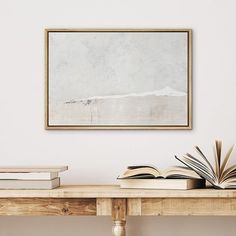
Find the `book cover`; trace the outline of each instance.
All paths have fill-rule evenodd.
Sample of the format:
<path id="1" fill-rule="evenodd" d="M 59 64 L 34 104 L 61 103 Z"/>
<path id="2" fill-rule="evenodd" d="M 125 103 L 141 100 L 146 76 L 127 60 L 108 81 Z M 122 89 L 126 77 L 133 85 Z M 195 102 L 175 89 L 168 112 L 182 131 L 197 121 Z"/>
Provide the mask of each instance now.
<path id="1" fill-rule="evenodd" d="M 58 172 L 33 172 L 17 173 L 13 172 L 9 173 L 1 173 L 0 171 L 0 180 L 34 180 L 50 180 L 54 179 L 58 177 Z"/>
<path id="2" fill-rule="evenodd" d="M 0 180 L 0 189 L 52 189 L 60 186 L 60 178 L 56 178 L 52 180 Z"/>
<path id="3" fill-rule="evenodd" d="M 32 172 L 36 173 L 47 172 L 62 172 L 68 170 L 68 166 L 0 166 L 0 173 L 32 173 Z"/>
<path id="4" fill-rule="evenodd" d="M 120 188 L 142 189 L 170 189 L 175 190 L 173 189 L 184 190 L 197 188 L 201 188 L 205 187 L 205 180 L 203 179 L 168 179 L 161 178 L 157 179 L 118 179 L 118 183 L 120 184 Z"/>

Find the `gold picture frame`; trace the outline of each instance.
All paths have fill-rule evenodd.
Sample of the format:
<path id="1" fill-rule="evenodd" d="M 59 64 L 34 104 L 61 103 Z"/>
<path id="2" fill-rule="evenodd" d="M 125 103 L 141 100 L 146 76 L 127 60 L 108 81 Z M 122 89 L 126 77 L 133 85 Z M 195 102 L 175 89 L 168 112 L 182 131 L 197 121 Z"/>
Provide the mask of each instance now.
<path id="1" fill-rule="evenodd" d="M 192 29 L 45 29 L 45 129 L 56 130 L 80 130 L 91 129 L 104 130 L 108 129 L 119 130 L 188 130 L 192 129 Z M 152 48 L 146 48 L 144 39 L 147 39 L 149 43 L 155 45 L 155 39 L 163 43 L 165 48 L 156 53 L 166 60 L 170 57 L 171 62 L 167 62 L 162 67 L 161 60 L 155 59 L 155 52 L 150 55 L 153 71 L 158 70 L 158 66 L 160 67 L 159 71 L 169 79 L 166 83 L 170 85 L 173 80 L 170 76 L 177 77 L 175 83 L 177 87 L 185 87 L 185 91 L 166 88 L 149 92 L 150 86 L 146 90 L 140 91 L 143 85 L 146 86 L 146 81 L 143 80 L 134 91 L 125 89 L 125 93 L 119 93 L 115 91 L 123 90 L 118 87 L 110 95 L 107 90 L 102 91 L 102 85 L 100 89 L 105 95 L 95 94 L 95 89 L 84 93 L 86 86 L 79 86 L 83 92 L 79 99 L 70 97 L 70 89 L 77 95 L 79 90 L 75 93 L 71 83 L 79 80 L 74 72 L 77 64 L 71 60 L 77 56 L 81 59 L 88 54 L 80 55 L 78 48 L 90 53 L 88 60 L 95 60 L 93 63 L 100 63 L 101 56 L 99 52 L 104 56 L 104 50 L 97 52 L 95 45 L 102 45 L 104 40 L 105 47 L 115 41 L 118 35 L 120 38 L 116 45 L 122 44 L 122 39 L 126 40 L 125 42 L 116 53 L 121 56 L 122 61 L 125 57 L 120 54 L 126 52 L 129 47 L 133 56 L 129 56 L 129 63 L 135 61 L 136 59 L 149 58 L 148 54 L 143 57 L 140 54 L 144 51 L 151 52 Z M 161 106 L 165 108 L 166 116 L 166 120 L 175 120 L 174 114 L 176 114 L 176 120 L 181 120 L 182 123 L 155 123 L 155 114 L 162 114 L 158 109 L 158 104 L 155 104 L 155 100 L 160 101 L 162 98 Z M 157 89 L 160 84 L 166 84 L 159 78 L 155 82 L 154 71 L 150 76 L 152 83 L 156 83 Z M 101 110 L 94 115 L 95 111 L 91 111 L 90 104 L 94 104 Z M 86 61 L 82 63 L 85 65 L 87 71 L 83 72 L 84 76 L 91 71 L 91 65 L 86 66 Z M 137 114 L 142 114 L 140 103 L 145 110 L 144 119 L 138 117 Z M 112 113 L 116 115 L 119 122 L 110 123 L 109 117 L 113 121 Z M 114 55 L 114 45 L 112 53 L 107 60 L 115 60 Z M 176 109 L 169 100 L 166 103 L 165 99 L 172 99 L 173 103 L 178 105 Z M 70 52 L 78 51 L 74 54 L 70 54 L 65 51 L 67 46 Z M 77 122 L 80 117 L 80 113 L 84 123 Z M 87 80 L 91 82 L 87 88 L 91 87 L 92 76 Z M 94 40 L 100 37 L 99 42 L 93 44 Z M 72 73 L 74 78 L 66 82 Z M 121 107 L 120 117 L 117 111 L 118 107 Z M 127 111 L 128 123 L 124 122 L 126 115 Z M 86 35 L 85 39 L 81 40 L 80 35 Z M 102 73 L 101 73 L 100 78 L 105 84 Z M 131 75 L 129 68 L 133 66 L 131 63 L 127 70 Z M 167 68 L 167 72 L 162 72 L 162 68 Z M 72 88 L 67 90 L 67 82 Z M 58 89 L 57 83 L 61 78 L 60 85 Z M 172 41 L 171 37 L 171 32 L 175 37 Z M 142 52 L 138 51 L 139 46 L 142 47 Z M 141 62 L 137 62 L 137 67 L 140 67 Z M 167 50 L 168 56 L 162 54 Z M 122 74 L 124 70 L 119 70 L 118 72 Z M 126 80 L 130 79 L 125 73 Z M 144 124 L 144 120 L 151 121 Z M 178 73 L 181 82 L 178 82 Z M 78 39 L 82 41 L 77 45 Z M 145 70 L 140 73 L 145 75 Z M 63 48 L 57 48 L 59 44 Z M 92 113 L 95 117 L 92 121 Z M 148 105 L 146 107 L 144 98 Z M 178 99 L 182 101 L 177 104 Z M 107 36 L 111 37 L 106 41 Z M 138 58 L 134 55 L 138 53 Z M 66 54 L 69 58 L 67 62 Z M 176 75 L 172 71 L 177 71 Z M 167 90 L 167 95 L 163 92 Z M 59 97 L 63 93 L 63 98 Z M 83 112 L 79 108 L 84 108 Z M 176 110 L 172 112 L 172 107 Z M 102 114 L 106 118 L 101 118 Z M 161 35 L 158 39 L 157 34 Z M 182 67 L 178 68 L 179 63 Z M 172 48 L 174 53 L 170 52 Z M 144 62 L 145 66 L 149 64 Z M 115 84 L 117 78 L 114 78 Z M 109 122 L 103 122 L 103 119 Z M 101 67 L 106 68 L 103 64 Z M 177 54 L 177 58 L 173 57 Z M 135 49 L 133 44 L 136 44 Z M 178 111 L 181 111 L 178 116 Z"/>

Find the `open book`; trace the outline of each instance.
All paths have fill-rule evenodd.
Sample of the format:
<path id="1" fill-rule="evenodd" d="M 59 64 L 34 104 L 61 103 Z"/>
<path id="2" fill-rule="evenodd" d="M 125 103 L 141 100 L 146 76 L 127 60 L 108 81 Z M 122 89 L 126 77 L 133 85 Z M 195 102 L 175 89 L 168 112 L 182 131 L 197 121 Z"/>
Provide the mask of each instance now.
<path id="1" fill-rule="evenodd" d="M 193 170 L 203 178 L 210 182 L 214 187 L 223 189 L 228 188 L 236 188 L 236 165 L 234 165 L 227 167 L 227 164 L 230 158 L 235 147 L 235 145 L 234 145 L 229 149 L 224 158 L 222 158 L 222 142 L 217 140 L 215 141 L 214 150 L 214 157 L 215 161 L 214 166 L 212 165 L 206 157 L 198 146 L 195 146 L 195 150 L 196 150 L 200 157 L 201 158 L 196 158 L 190 154 L 188 153 L 179 157 L 175 156 L 176 158 L 177 159 Z"/>
<path id="2" fill-rule="evenodd" d="M 174 166 L 164 170 L 160 170 L 154 166 L 150 165 L 138 165 L 136 166 L 128 166 L 125 172 L 119 176 L 118 175 L 118 179 L 124 179 L 129 178 L 136 179 L 163 178 L 200 178 L 200 177 L 196 172 L 191 169 L 187 167 L 178 166 Z"/>
<path id="3" fill-rule="evenodd" d="M 200 177 L 196 172 L 187 167 L 175 166 L 169 168 L 164 170 L 160 170 L 152 165 L 140 165 L 136 166 L 129 166 L 124 173 L 117 178 L 121 188 L 138 189 L 180 189 L 184 190 L 196 188 L 201 188 L 205 186 L 205 180 Z"/>

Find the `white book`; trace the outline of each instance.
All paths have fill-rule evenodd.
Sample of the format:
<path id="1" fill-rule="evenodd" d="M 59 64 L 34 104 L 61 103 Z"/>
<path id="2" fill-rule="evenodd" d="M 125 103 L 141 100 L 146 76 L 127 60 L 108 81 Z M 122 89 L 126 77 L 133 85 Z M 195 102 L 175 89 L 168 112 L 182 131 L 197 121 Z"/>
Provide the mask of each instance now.
<path id="1" fill-rule="evenodd" d="M 50 180 L 54 179 L 58 177 L 58 172 L 36 172 L 28 173 L 24 172 L 26 173 L 0 173 L 0 180 Z"/>
<path id="2" fill-rule="evenodd" d="M 52 189 L 60 186 L 60 178 L 56 178 L 52 180 L 0 180 L 0 189 L 38 189 Z"/>
<path id="3" fill-rule="evenodd" d="M 44 172 L 60 172 L 68 170 L 68 166 L 0 166 L 0 173 L 26 173 L 37 172 L 35 173 Z"/>

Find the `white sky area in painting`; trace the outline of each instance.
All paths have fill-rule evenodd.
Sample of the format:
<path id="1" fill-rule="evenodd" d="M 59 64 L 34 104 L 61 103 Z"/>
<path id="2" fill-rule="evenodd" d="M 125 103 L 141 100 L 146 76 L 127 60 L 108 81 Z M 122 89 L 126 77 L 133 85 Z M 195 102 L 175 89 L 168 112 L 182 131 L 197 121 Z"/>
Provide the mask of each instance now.
<path id="1" fill-rule="evenodd" d="M 175 32 L 169 33 L 133 33 L 90 33 L 73 33 L 65 32 L 55 33 L 49 33 L 49 62 L 50 98 L 56 101 L 65 101 L 69 99 L 77 99 L 95 96 L 107 96 L 121 94 L 138 93 L 158 90 L 169 87 L 181 92 L 187 92 L 187 32 L 179 33 Z"/>

